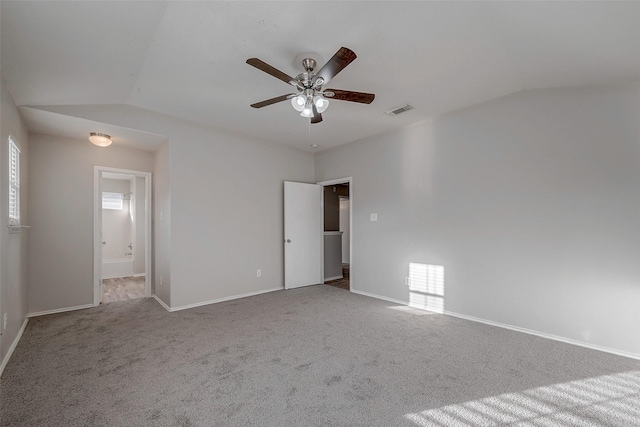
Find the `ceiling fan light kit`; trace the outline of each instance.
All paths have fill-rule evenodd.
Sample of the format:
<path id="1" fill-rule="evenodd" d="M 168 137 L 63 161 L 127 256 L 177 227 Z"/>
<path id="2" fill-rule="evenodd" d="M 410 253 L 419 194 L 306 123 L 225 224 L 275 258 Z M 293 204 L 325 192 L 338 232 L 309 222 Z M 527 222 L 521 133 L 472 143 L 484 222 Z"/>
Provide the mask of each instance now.
<path id="1" fill-rule="evenodd" d="M 374 94 L 333 89 L 322 89 L 323 86 L 356 58 L 356 54 L 346 47 L 342 47 L 336 53 L 318 72 L 314 73 L 317 62 L 312 58 L 304 58 L 301 63 L 305 71 L 294 78 L 264 62 L 257 58 L 249 58 L 246 63 L 279 79 L 296 88 L 297 92 L 281 96 L 252 104 L 252 108 L 260 108 L 286 100 L 290 99 L 292 106 L 302 117 L 310 118 L 311 123 L 318 123 L 322 121 L 322 114 L 329 106 L 329 97 L 338 100 L 370 104 L 375 98 Z"/>
<path id="2" fill-rule="evenodd" d="M 313 109 L 313 105 L 311 101 L 307 100 L 303 109 L 300 115 L 303 117 L 310 118 L 314 117 Z"/>
<path id="3" fill-rule="evenodd" d="M 319 113 L 323 113 L 328 107 L 329 105 L 329 100 L 326 99 L 319 95 L 316 95 L 313 100 L 313 102 L 316 108 Z"/>
<path id="4" fill-rule="evenodd" d="M 299 112 L 302 112 L 305 106 L 306 102 L 306 98 L 302 95 L 297 95 L 293 97 L 292 96 L 291 101 L 292 105 L 295 110 Z"/>

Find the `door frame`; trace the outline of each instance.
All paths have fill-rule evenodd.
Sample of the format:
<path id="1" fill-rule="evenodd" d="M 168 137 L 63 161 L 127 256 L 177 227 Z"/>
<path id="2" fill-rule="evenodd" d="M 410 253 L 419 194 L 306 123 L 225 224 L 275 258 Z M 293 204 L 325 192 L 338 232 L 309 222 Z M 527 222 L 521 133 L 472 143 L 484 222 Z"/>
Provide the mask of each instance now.
<path id="1" fill-rule="evenodd" d="M 94 166 L 94 252 L 93 305 L 98 306 L 101 301 L 101 290 L 102 250 L 101 239 L 102 217 L 102 188 L 101 179 L 103 173 L 112 173 L 125 174 L 144 178 L 145 182 L 145 242 L 144 246 L 145 256 L 145 297 L 151 297 L 152 270 L 152 258 L 151 253 L 152 245 L 151 225 L 152 172 L 147 172 L 116 168 L 101 166 Z"/>
<path id="2" fill-rule="evenodd" d="M 352 265 L 353 257 L 353 177 L 345 177 L 341 178 L 317 182 L 317 184 L 323 186 L 323 200 L 324 202 L 324 187 L 339 184 L 349 183 L 349 200 L 350 204 L 349 215 L 349 232 L 350 230 L 349 243 L 350 252 L 349 255 L 349 266 L 350 270 L 349 277 L 349 290 L 351 291 L 354 289 L 353 284 L 354 283 L 352 271 L 353 271 Z M 325 279 L 324 268 L 324 237 L 323 235 L 322 244 L 322 253 L 321 260 L 322 278 L 324 283 Z M 324 224 L 324 204 L 323 202 L 322 212 L 322 221 Z"/>

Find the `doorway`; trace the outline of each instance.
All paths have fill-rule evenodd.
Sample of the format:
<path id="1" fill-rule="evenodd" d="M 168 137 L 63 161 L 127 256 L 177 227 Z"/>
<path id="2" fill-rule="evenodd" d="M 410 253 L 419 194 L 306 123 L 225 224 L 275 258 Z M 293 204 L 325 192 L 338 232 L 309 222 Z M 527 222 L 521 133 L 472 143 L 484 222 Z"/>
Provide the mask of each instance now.
<path id="1" fill-rule="evenodd" d="M 94 305 L 151 296 L 151 211 L 150 207 L 151 191 L 151 173 L 95 166 L 94 171 Z"/>
<path id="2" fill-rule="evenodd" d="M 324 189 L 323 220 L 324 224 L 323 267 L 323 283 L 346 290 L 351 290 L 351 259 L 352 189 L 352 178 L 343 178 L 335 180 L 320 182 Z"/>

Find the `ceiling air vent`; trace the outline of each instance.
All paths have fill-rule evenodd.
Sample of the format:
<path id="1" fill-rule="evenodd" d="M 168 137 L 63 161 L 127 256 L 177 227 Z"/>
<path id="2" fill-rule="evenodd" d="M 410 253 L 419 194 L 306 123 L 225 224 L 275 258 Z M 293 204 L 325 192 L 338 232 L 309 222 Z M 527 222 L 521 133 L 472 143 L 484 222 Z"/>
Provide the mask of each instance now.
<path id="1" fill-rule="evenodd" d="M 407 104 L 406 105 L 399 107 L 393 109 L 386 112 L 386 114 L 394 116 L 400 114 L 409 110 L 413 109 L 413 107 L 411 105 Z"/>

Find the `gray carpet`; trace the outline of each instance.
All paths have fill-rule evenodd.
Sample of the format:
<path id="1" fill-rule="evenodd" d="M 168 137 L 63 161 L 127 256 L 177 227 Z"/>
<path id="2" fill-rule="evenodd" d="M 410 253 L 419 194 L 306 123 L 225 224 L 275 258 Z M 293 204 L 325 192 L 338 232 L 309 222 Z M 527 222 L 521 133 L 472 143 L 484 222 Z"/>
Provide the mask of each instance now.
<path id="1" fill-rule="evenodd" d="M 446 316 L 409 309 L 323 285 L 266 294 L 169 314 L 152 299 L 132 300 L 85 310 L 32 318 L 0 381 L 0 426 L 466 426 L 640 426 L 640 362 L 595 351 Z"/>

